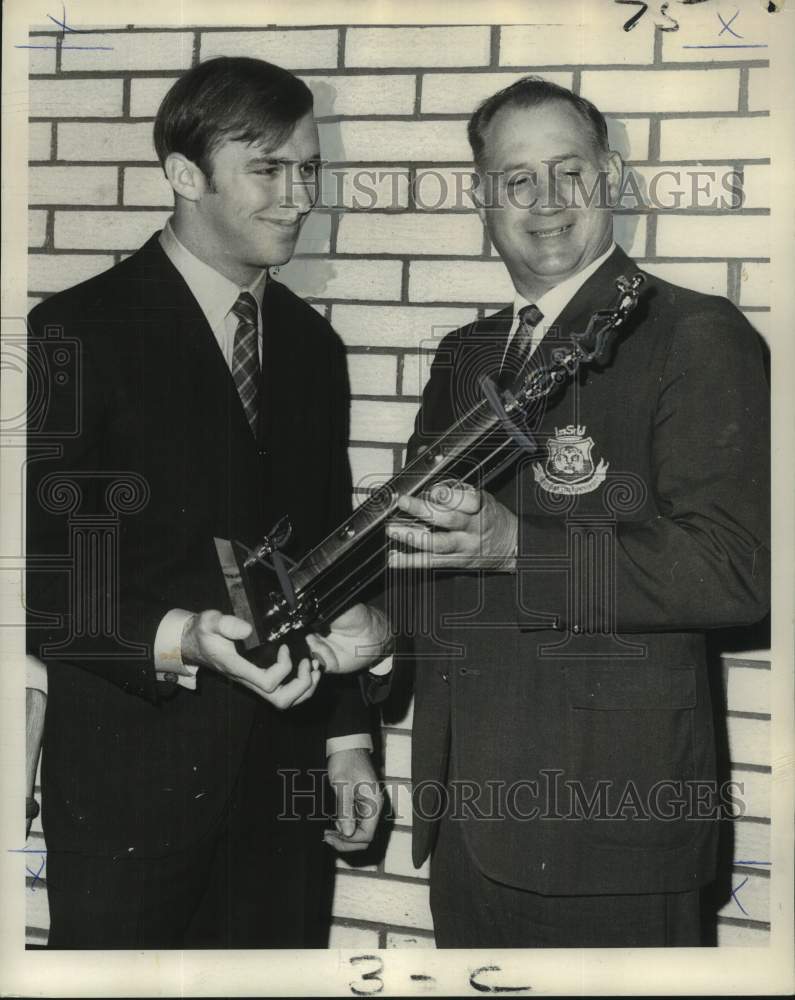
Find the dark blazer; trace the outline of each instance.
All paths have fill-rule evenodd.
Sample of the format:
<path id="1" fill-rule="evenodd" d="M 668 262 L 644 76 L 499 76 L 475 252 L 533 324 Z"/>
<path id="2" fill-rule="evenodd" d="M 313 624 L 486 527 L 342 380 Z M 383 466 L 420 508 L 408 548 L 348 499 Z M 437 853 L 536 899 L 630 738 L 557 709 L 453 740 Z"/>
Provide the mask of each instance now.
<path id="1" fill-rule="evenodd" d="M 486 875 L 506 884 L 549 894 L 685 891 L 713 877 L 716 824 L 692 818 L 693 781 L 715 779 L 715 751 L 705 655 L 705 629 L 753 622 L 764 616 L 769 600 L 768 396 L 758 335 L 726 299 L 691 292 L 648 275 L 643 296 L 607 368 L 581 370 L 572 386 L 527 421 L 542 450 L 520 457 L 487 488 L 520 517 L 519 573 L 464 574 L 438 573 L 416 587 L 433 627 L 403 641 L 403 653 L 415 670 L 413 769 L 416 808 L 413 858 L 418 865 L 432 848 L 435 825 L 432 783 L 457 778 L 471 804 L 464 828 L 473 857 Z M 449 335 L 438 349 L 409 448 L 409 456 L 451 424 L 471 397 L 479 375 L 498 371 L 511 321 L 510 309 Z M 575 296 L 556 323 L 562 335 L 583 331 L 593 311 L 612 304 L 616 277 L 638 269 L 617 249 Z M 532 364 L 548 363 L 556 338 L 548 333 Z"/>
<path id="2" fill-rule="evenodd" d="M 29 650 L 49 665 L 49 694 L 43 756 L 43 821 L 49 847 L 103 854 L 164 855 L 199 840 L 222 814 L 254 726 L 266 727 L 271 753 L 262 768 L 325 768 L 324 738 L 368 730 L 367 712 L 356 683 L 325 677 L 314 699 L 284 714 L 208 669 L 200 670 L 196 693 L 156 681 L 152 648 L 160 619 L 170 608 L 231 610 L 213 543 L 214 535 L 254 544 L 285 513 L 295 528 L 288 554 L 298 558 L 349 513 L 351 482 L 347 453 L 349 395 L 343 346 L 326 321 L 282 284 L 270 280 L 263 297 L 264 341 L 262 421 L 257 439 L 250 431 L 231 376 L 202 311 L 154 236 L 135 254 L 107 272 L 40 303 L 30 315 L 31 372 L 27 525 L 28 564 L 27 589 Z M 91 587 L 86 563 L 114 523 L 118 546 L 112 570 Z M 95 622 L 112 621 L 109 636 Z"/>

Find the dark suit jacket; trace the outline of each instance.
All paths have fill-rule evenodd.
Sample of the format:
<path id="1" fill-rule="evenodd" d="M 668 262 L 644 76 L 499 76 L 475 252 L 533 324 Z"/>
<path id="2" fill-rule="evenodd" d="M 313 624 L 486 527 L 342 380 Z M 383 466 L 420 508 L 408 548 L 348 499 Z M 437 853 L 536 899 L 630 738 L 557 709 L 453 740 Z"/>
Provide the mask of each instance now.
<path id="1" fill-rule="evenodd" d="M 347 455 L 348 389 L 343 347 L 327 322 L 283 285 L 269 281 L 263 299 L 264 341 L 262 422 L 258 439 L 251 433 L 230 374 L 199 306 L 153 236 L 142 249 L 111 270 L 45 301 L 30 313 L 31 374 L 27 524 L 28 564 L 27 587 L 29 649 L 49 665 L 49 695 L 43 757 L 43 820 L 49 847 L 103 854 L 164 855 L 199 840 L 222 814 L 254 725 L 268 729 L 272 756 L 262 768 L 325 768 L 324 738 L 367 730 L 366 710 L 356 684 L 327 677 L 307 705 L 283 713 L 208 669 L 199 671 L 197 692 L 166 690 L 156 681 L 152 648 L 159 622 L 170 608 L 231 610 L 213 542 L 214 535 L 255 544 L 282 514 L 289 513 L 295 530 L 288 554 L 298 558 L 349 512 L 351 484 Z M 88 569 L 96 548 L 107 544 L 108 531 L 119 540 L 113 567 L 94 583 Z"/>
<path id="2" fill-rule="evenodd" d="M 648 275 L 643 296 L 607 368 L 581 370 L 573 385 L 528 420 L 541 453 L 522 456 L 488 488 L 520 517 L 520 572 L 485 575 L 440 573 L 416 588 L 435 634 L 420 629 L 402 648 L 415 670 L 413 773 L 415 790 L 450 777 L 471 786 L 462 793 L 483 818 L 465 820 L 466 841 L 482 872 L 501 882 L 544 893 L 569 894 L 677 891 L 691 888 L 712 878 L 716 825 L 692 818 L 687 782 L 715 779 L 715 751 L 704 647 L 705 629 L 757 621 L 768 607 L 768 396 L 758 336 L 727 300 L 688 291 Z M 479 374 L 498 370 L 512 316 L 509 311 L 448 335 L 438 349 L 409 447 L 409 456 L 452 423 L 476 390 Z M 592 312 L 612 304 L 616 277 L 637 267 L 617 249 L 568 304 L 556 325 L 563 335 L 583 331 Z M 426 857 L 433 843 L 434 796 L 415 799 L 414 845 L 415 864 Z M 549 361 L 555 335 L 547 335 L 533 363 Z"/>

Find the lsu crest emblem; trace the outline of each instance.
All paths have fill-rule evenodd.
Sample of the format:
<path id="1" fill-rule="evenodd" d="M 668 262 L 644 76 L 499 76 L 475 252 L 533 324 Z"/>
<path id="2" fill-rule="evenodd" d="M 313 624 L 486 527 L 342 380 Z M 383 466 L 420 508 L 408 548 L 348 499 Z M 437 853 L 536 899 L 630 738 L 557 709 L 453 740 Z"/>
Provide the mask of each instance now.
<path id="1" fill-rule="evenodd" d="M 602 459 L 596 467 L 590 455 L 594 446 L 593 438 L 585 436 L 585 427 L 569 425 L 561 429 L 555 428 L 555 438 L 549 440 L 546 463 L 542 466 L 540 462 L 534 463 L 533 469 L 536 482 L 550 493 L 571 495 L 588 493 L 598 488 L 604 481 L 609 464 Z"/>

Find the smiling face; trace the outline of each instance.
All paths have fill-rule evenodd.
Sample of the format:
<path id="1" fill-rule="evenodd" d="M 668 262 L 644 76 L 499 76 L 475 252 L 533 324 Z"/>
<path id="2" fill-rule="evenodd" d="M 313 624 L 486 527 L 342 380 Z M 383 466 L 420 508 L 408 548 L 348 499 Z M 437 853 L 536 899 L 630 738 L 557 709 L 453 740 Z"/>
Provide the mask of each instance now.
<path id="1" fill-rule="evenodd" d="M 507 267 L 517 290 L 530 302 L 588 265 L 609 247 L 612 237 L 612 214 L 608 205 L 616 198 L 621 178 L 621 160 L 617 153 L 599 150 L 586 120 L 564 101 L 554 100 L 535 107 L 506 106 L 499 110 L 484 131 L 485 147 L 478 169 L 481 200 L 479 211 L 491 239 Z M 594 189 L 594 198 L 586 197 Z"/>
<path id="2" fill-rule="evenodd" d="M 287 263 L 292 255 L 303 222 L 317 199 L 317 178 L 320 160 L 318 134 L 313 115 L 309 113 L 299 120 L 287 140 L 276 149 L 266 149 L 263 145 L 231 140 L 223 142 L 211 156 L 212 176 L 207 179 L 197 167 L 182 158 L 180 163 L 172 165 L 169 176 L 178 195 L 174 226 L 177 236 L 195 255 L 242 287 L 251 283 L 264 267 Z"/>

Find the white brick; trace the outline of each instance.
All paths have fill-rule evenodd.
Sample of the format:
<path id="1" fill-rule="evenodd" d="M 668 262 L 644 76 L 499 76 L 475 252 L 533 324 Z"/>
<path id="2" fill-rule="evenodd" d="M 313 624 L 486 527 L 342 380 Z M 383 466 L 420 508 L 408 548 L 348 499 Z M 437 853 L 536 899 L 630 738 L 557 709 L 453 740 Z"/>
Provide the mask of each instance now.
<path id="1" fill-rule="evenodd" d="M 732 872 L 731 883 L 733 895 L 728 901 L 718 912 L 718 916 L 749 920 L 766 921 L 770 920 L 769 903 L 769 879 L 760 875 L 754 875 L 743 872 Z"/>
<path id="2" fill-rule="evenodd" d="M 749 927 L 738 924 L 719 922 L 717 926 L 717 947 L 738 947 L 763 948 L 769 946 L 770 932 L 764 928 Z"/>
<path id="3" fill-rule="evenodd" d="M 425 213 L 393 214 L 361 213 L 341 217 L 336 249 L 342 253 L 361 253 L 479 255 L 482 249 L 483 228 L 477 215 L 461 214 L 432 215 Z"/>
<path id="4" fill-rule="evenodd" d="M 711 118 L 663 120 L 661 124 L 661 157 L 665 160 L 734 160 L 766 158 L 770 156 L 769 117 L 746 117 L 724 118 Z"/>
<path id="5" fill-rule="evenodd" d="M 740 276 L 740 305 L 745 306 L 770 306 L 771 277 L 769 264 L 748 262 L 742 265 Z"/>
<path id="6" fill-rule="evenodd" d="M 31 291 L 42 293 L 55 293 L 85 280 L 110 268 L 114 263 L 112 255 L 62 255 L 36 254 L 28 257 L 28 286 Z"/>
<path id="7" fill-rule="evenodd" d="M 47 211 L 28 211 L 28 244 L 29 248 L 39 248 L 44 245 L 46 238 Z"/>
<path id="8" fill-rule="evenodd" d="M 639 190 L 643 205 L 665 211 L 694 208 L 715 208 L 728 209 L 740 207 L 736 191 L 740 186 L 739 177 L 732 166 L 673 166 L 659 165 L 647 166 L 639 165 L 627 168 L 635 180 L 629 180 L 626 174 L 623 189 L 622 205 L 628 208 L 637 207 Z M 746 171 L 750 169 L 763 169 L 747 167 Z"/>
<path id="9" fill-rule="evenodd" d="M 313 211 L 304 219 L 295 249 L 295 254 L 328 254 L 330 247 L 330 240 L 331 218 L 329 213 L 325 211 Z"/>
<path id="10" fill-rule="evenodd" d="M 770 191 L 772 179 L 772 171 L 770 165 L 746 165 L 743 170 L 743 181 L 742 188 L 744 196 L 743 207 L 750 208 L 762 207 L 766 208 L 770 207 Z"/>
<path id="11" fill-rule="evenodd" d="M 751 325 L 764 339 L 768 346 L 772 346 L 772 340 L 773 332 L 771 320 L 771 316 L 769 312 L 745 312 L 746 318 Z"/>
<path id="12" fill-rule="evenodd" d="M 755 867 L 761 870 L 769 870 L 771 860 L 771 827 L 767 824 L 752 822 L 737 821 L 733 824 L 734 842 L 733 856 L 735 864 L 742 865 L 746 867 Z"/>
<path id="13" fill-rule="evenodd" d="M 770 110 L 770 69 L 761 67 L 749 69 L 748 107 L 750 111 L 763 111 Z"/>
<path id="14" fill-rule="evenodd" d="M 341 873 L 336 877 L 332 912 L 334 917 L 353 919 L 395 926 L 432 930 L 432 921 L 428 900 L 427 886 L 421 883 L 416 884 L 356 876 L 352 874 Z"/>
<path id="15" fill-rule="evenodd" d="M 29 74 L 41 74 L 56 73 L 56 41 L 55 36 L 31 36 L 27 43 L 37 47 L 28 49 L 29 59 Z"/>
<path id="16" fill-rule="evenodd" d="M 91 34 L 89 43 L 83 38 L 83 44 L 110 47 L 109 51 L 102 49 L 96 50 L 72 48 L 67 45 L 62 46 L 61 66 L 64 72 L 97 70 L 117 72 L 123 70 L 181 70 L 190 68 L 193 48 L 193 34 L 189 32 L 114 32 Z"/>
<path id="17" fill-rule="evenodd" d="M 377 931 L 365 929 L 360 927 L 346 926 L 333 922 L 330 929 L 328 947 L 332 949 L 364 949 L 373 950 L 379 948 L 379 935 Z"/>
<path id="18" fill-rule="evenodd" d="M 303 259 L 292 261 L 280 270 L 279 279 L 301 297 L 383 300 L 399 299 L 402 276 L 402 261 L 333 260 Z"/>
<path id="19" fill-rule="evenodd" d="M 57 159 L 62 160 L 85 161 L 156 161 L 152 135 L 151 123 L 132 124 L 110 123 L 65 123 L 57 125 Z"/>
<path id="20" fill-rule="evenodd" d="M 79 167 L 44 166 L 29 168 L 29 204 L 106 205 L 115 204 L 117 200 L 117 169 L 113 167 Z"/>
<path id="21" fill-rule="evenodd" d="M 390 74 L 385 75 L 333 76 L 308 76 L 302 77 L 312 91 L 315 99 L 314 112 L 316 118 L 340 115 L 350 116 L 409 115 L 413 113 L 416 87 L 415 76 L 408 74 Z"/>
<path id="22" fill-rule="evenodd" d="M 384 863 L 384 871 L 388 874 L 395 874 L 420 879 L 428 879 L 430 872 L 429 861 L 424 862 L 419 869 L 415 868 L 412 861 L 411 833 L 396 830 L 391 834 L 387 848 Z"/>
<path id="23" fill-rule="evenodd" d="M 52 125 L 46 123 L 29 123 L 28 128 L 28 152 L 29 160 L 34 161 L 51 159 L 51 147 Z"/>
<path id="24" fill-rule="evenodd" d="M 464 27 L 421 27 L 349 28 L 346 35 L 345 54 L 345 65 L 383 68 L 398 67 L 451 66 L 474 66 L 487 65 L 490 58 L 490 29 L 486 26 L 468 26 Z"/>
<path id="25" fill-rule="evenodd" d="M 429 349 L 435 349 L 442 337 L 453 330 L 472 322 L 476 317 L 475 309 L 461 308 L 407 306 L 380 306 L 335 304 L 332 308 L 331 323 L 348 346 L 371 345 L 404 347 L 414 349 L 422 345 Z"/>
<path id="26" fill-rule="evenodd" d="M 373 477 L 377 477 L 385 482 L 393 475 L 394 465 L 393 454 L 390 449 L 380 448 L 352 447 L 349 452 L 353 483 L 355 488 L 361 483 L 369 487 L 372 483 Z"/>
<path id="27" fill-rule="evenodd" d="M 680 31 L 663 33 L 663 60 L 675 62 L 714 62 L 759 59 L 768 58 L 765 48 L 734 49 L 735 44 L 764 44 L 768 42 L 772 18 L 764 11 L 765 3 L 751 4 L 728 4 L 722 11 L 724 20 L 731 23 L 731 31 L 736 32 L 742 36 L 742 40 L 733 37 L 731 32 L 723 29 L 713 4 L 686 6 L 677 3 L 670 12 L 680 24 Z M 739 7 L 742 11 L 732 22 L 731 15 L 735 14 Z M 688 47 L 705 45 L 718 47 Z"/>
<path id="28" fill-rule="evenodd" d="M 271 30 L 240 32 L 203 32 L 201 36 L 200 57 L 202 61 L 217 56 L 248 56 L 273 62 L 282 67 L 292 70 L 336 67 L 338 54 L 338 33 L 336 29 L 301 29 L 297 30 Z"/>
<path id="29" fill-rule="evenodd" d="M 452 114 L 471 114 L 482 101 L 521 78 L 524 74 L 520 72 L 501 72 L 497 73 L 430 73 L 423 76 L 422 85 L 421 112 L 427 114 L 439 113 Z M 570 89 L 572 85 L 573 74 L 569 72 L 537 73 L 544 79 Z"/>
<path id="30" fill-rule="evenodd" d="M 352 395 L 394 395 L 397 390 L 397 358 L 392 355 L 379 355 L 351 354 L 348 358 L 348 365 L 351 387 Z"/>
<path id="31" fill-rule="evenodd" d="M 768 721 L 731 716 L 727 718 L 727 724 L 730 758 L 733 763 L 764 765 L 770 765 L 770 725 Z"/>
<path id="32" fill-rule="evenodd" d="M 353 441 L 383 442 L 401 444 L 408 440 L 412 431 L 418 407 L 415 403 L 353 400 L 351 407 L 351 429 L 350 436 Z"/>
<path id="33" fill-rule="evenodd" d="M 630 80 L 626 71 L 595 71 L 582 73 L 581 93 L 604 113 L 645 112 L 713 112 L 737 110 L 740 72 L 736 69 L 710 70 L 674 70 L 647 71 L 633 75 Z"/>
<path id="34" fill-rule="evenodd" d="M 726 265 L 721 263 L 669 263 L 641 262 L 642 268 L 666 281 L 697 291 L 707 294 L 720 295 L 726 295 L 728 275 Z"/>
<path id="35" fill-rule="evenodd" d="M 325 167 L 321 175 L 321 191 L 320 200 L 323 205 L 364 210 L 405 208 L 408 204 L 409 174 L 406 168 L 393 166 L 381 167 L 347 167 L 334 162 Z"/>
<path id="36" fill-rule="evenodd" d="M 771 708 L 769 684 L 770 676 L 770 670 L 745 667 L 735 665 L 728 668 L 727 675 L 727 706 L 730 710 L 760 713 L 770 713 Z"/>
<path id="37" fill-rule="evenodd" d="M 411 261 L 409 275 L 409 297 L 412 301 L 451 302 L 474 302 L 484 304 L 500 304 L 512 301 L 514 290 L 505 266 L 501 261 L 451 261 Z"/>
<path id="38" fill-rule="evenodd" d="M 319 126 L 320 142 L 324 157 L 333 161 L 402 162 L 410 160 L 452 162 L 469 159 L 471 153 L 466 136 L 466 123 L 462 121 L 345 121 Z"/>
<path id="39" fill-rule="evenodd" d="M 648 119 L 638 118 L 623 119 L 607 116 L 606 121 L 608 133 L 608 140 L 610 148 L 620 153 L 624 161 L 642 161 L 648 159 L 649 153 L 649 139 L 650 125 Z"/>
<path id="40" fill-rule="evenodd" d="M 55 211 L 54 246 L 59 249 L 134 250 L 141 246 L 156 230 L 161 229 L 168 217 L 168 213 L 158 212 L 119 211 L 75 212 Z"/>
<path id="41" fill-rule="evenodd" d="M 387 777 L 409 778 L 411 774 L 411 739 L 409 735 L 387 732 L 385 739 L 384 772 Z"/>
<path id="42" fill-rule="evenodd" d="M 770 221 L 768 216 L 661 216 L 658 221 L 656 250 L 659 256 L 691 255 L 697 257 L 766 257 L 770 255 Z"/>
<path id="43" fill-rule="evenodd" d="M 391 813 L 394 817 L 395 822 L 405 827 L 410 828 L 413 822 L 412 795 L 412 788 L 410 779 L 402 779 L 394 778 L 387 780 L 386 787 L 391 805 Z"/>
<path id="44" fill-rule="evenodd" d="M 435 948 L 433 935 L 408 934 L 396 932 L 388 932 L 385 946 L 389 949 L 394 948 L 398 949 L 409 948 Z"/>
<path id="45" fill-rule="evenodd" d="M 118 116 L 122 114 L 123 106 L 123 84 L 121 79 L 59 79 L 55 80 L 31 80 L 30 85 L 30 117 L 53 117 L 57 118 Z"/>
<path id="46" fill-rule="evenodd" d="M 653 32 L 648 25 L 639 25 L 631 32 L 623 32 L 622 25 L 628 19 L 627 8 L 611 6 L 603 8 L 598 17 L 585 12 L 583 5 L 567 5 L 580 23 L 561 24 L 562 17 L 569 13 L 558 3 L 554 9 L 549 5 L 549 23 L 541 23 L 505 26 L 500 31 L 500 65 L 525 67 L 528 73 L 534 72 L 537 66 L 596 64 L 604 63 L 635 64 L 647 64 L 653 61 Z M 538 22 L 546 19 L 534 5 L 532 13 Z"/>
<path id="47" fill-rule="evenodd" d="M 615 240 L 629 256 L 638 257 L 645 253 L 647 220 L 645 216 L 629 215 L 615 215 L 614 220 L 614 236 Z"/>
<path id="48" fill-rule="evenodd" d="M 770 818 L 770 785 L 771 779 L 769 774 L 749 771 L 733 770 L 731 774 L 731 781 L 735 783 L 735 787 L 730 790 L 734 801 L 743 806 L 743 815 L 758 818 Z"/>
<path id="49" fill-rule="evenodd" d="M 157 167 L 128 167 L 124 169 L 123 190 L 123 201 L 124 205 L 160 207 L 171 207 L 174 203 L 174 193 L 161 168 Z"/>
<path id="50" fill-rule="evenodd" d="M 131 82 L 130 113 L 132 117 L 154 117 L 164 96 L 177 80 L 174 76 L 167 78 L 133 78 Z"/>
<path id="51" fill-rule="evenodd" d="M 404 359 L 403 376 L 401 386 L 401 394 L 405 396 L 419 397 L 429 379 L 433 356 L 432 352 L 422 352 L 418 354 L 407 355 Z"/>
<path id="52" fill-rule="evenodd" d="M 475 211 L 469 192 L 473 189 L 473 176 L 471 163 L 458 166 L 417 169 L 413 190 L 414 202 L 417 209 L 422 211 L 463 210 Z"/>

